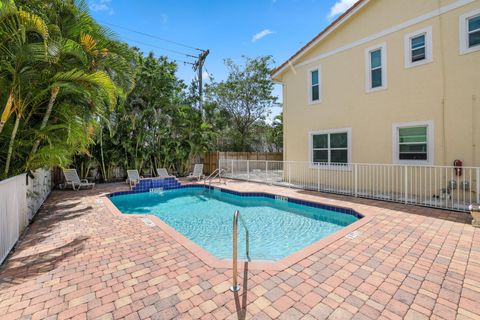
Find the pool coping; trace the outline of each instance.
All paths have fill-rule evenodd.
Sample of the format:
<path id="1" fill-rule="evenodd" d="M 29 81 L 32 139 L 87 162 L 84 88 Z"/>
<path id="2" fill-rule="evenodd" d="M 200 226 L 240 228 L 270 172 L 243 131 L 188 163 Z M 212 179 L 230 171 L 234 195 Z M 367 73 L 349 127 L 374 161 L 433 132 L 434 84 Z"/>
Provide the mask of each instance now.
<path id="1" fill-rule="evenodd" d="M 248 269 L 268 271 L 279 271 L 284 270 L 297 263 L 318 251 L 346 236 L 369 222 L 374 217 L 363 208 L 352 204 L 348 206 L 324 204 L 320 201 L 310 200 L 304 200 L 289 196 L 284 196 L 267 192 L 242 192 L 224 187 L 220 188 L 215 186 L 210 189 L 217 189 L 224 192 L 247 196 L 265 196 L 271 198 L 277 196 L 287 198 L 289 202 L 306 205 L 313 204 L 319 207 L 340 209 L 339 212 L 350 211 L 360 215 L 359 220 L 345 227 L 340 230 L 321 239 L 277 261 L 261 261 L 257 260 L 253 261 L 248 261 Z M 113 193 L 100 197 L 108 211 L 115 216 L 127 219 L 148 218 L 158 227 L 210 267 L 215 268 L 232 269 L 232 259 L 219 259 L 206 250 L 154 215 L 148 214 L 123 214 L 110 200 L 111 196 L 122 194 L 138 193 L 140 192 L 124 192 Z M 193 183 L 184 184 L 179 188 L 198 187 L 208 187 Z M 240 265 L 248 260 L 239 259 Z"/>

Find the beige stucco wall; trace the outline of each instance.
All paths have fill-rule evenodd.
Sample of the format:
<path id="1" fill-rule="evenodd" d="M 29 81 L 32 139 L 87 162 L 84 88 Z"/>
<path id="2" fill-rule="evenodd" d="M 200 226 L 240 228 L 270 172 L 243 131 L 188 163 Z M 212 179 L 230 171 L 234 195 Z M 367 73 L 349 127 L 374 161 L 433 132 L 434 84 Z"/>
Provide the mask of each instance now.
<path id="1" fill-rule="evenodd" d="M 459 55 L 459 15 L 480 8 L 480 0 L 476 0 L 453 10 L 393 33 L 310 63 L 302 64 L 316 56 L 336 49 L 433 11 L 441 7 L 461 3 L 457 1 L 413 0 L 372 0 L 294 64 L 294 68 L 289 68 L 275 79 L 283 83 L 284 93 L 284 160 L 309 161 L 309 132 L 337 128 L 352 128 L 352 162 L 363 163 L 393 163 L 392 124 L 402 122 L 424 121 L 431 120 L 434 124 L 434 165 L 451 165 L 454 159 L 461 159 L 466 166 L 480 166 L 480 147 L 474 148 L 480 141 L 480 51 Z M 413 68 L 404 68 L 404 35 L 428 26 L 432 26 L 433 46 L 433 62 Z M 365 93 L 365 49 L 383 43 L 387 46 L 387 67 L 388 89 L 380 91 Z M 322 103 L 308 105 L 308 70 L 321 65 L 322 93 Z"/>

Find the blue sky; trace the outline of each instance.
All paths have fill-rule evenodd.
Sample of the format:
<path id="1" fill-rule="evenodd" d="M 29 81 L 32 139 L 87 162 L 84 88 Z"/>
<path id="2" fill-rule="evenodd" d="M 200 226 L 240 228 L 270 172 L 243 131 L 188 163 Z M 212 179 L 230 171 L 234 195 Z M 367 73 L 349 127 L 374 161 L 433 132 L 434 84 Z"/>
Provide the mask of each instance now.
<path id="1" fill-rule="evenodd" d="M 355 0 L 207 0 L 203 1 L 191 0 L 88 0 L 91 13 L 97 20 L 117 33 L 119 39 L 138 47 L 145 53 L 152 51 L 159 55 L 166 55 L 179 61 L 179 77 L 189 83 L 195 75 L 190 65 L 184 65 L 181 61 L 193 61 L 194 59 L 162 49 L 163 48 L 197 56 L 198 51 L 149 37 L 140 35 L 111 25 L 112 24 L 203 49 L 209 49 L 210 53 L 205 64 L 207 73 L 219 82 L 226 77 L 227 72 L 222 59 L 231 58 L 240 63 L 242 55 L 253 57 L 263 55 L 272 55 L 275 61 L 275 65 L 279 65 L 315 36 L 335 18 L 353 4 Z M 281 99 L 281 88 L 277 85 L 274 92 Z M 272 112 L 272 117 L 280 112 L 280 108 L 275 108 Z"/>

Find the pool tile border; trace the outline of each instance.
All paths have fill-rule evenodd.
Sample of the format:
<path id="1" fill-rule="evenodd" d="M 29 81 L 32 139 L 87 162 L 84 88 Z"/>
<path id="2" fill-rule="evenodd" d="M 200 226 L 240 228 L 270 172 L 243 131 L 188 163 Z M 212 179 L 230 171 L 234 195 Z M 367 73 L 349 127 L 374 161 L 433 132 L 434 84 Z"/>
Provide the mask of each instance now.
<path id="1" fill-rule="evenodd" d="M 183 185 L 173 186 L 171 187 L 163 188 L 164 191 L 187 188 L 201 188 L 213 190 L 217 190 L 220 192 L 227 193 L 235 195 L 242 197 L 264 197 L 272 199 L 276 199 L 279 195 L 269 193 L 265 192 L 241 192 L 225 188 L 218 187 L 214 186 L 210 186 L 199 184 L 185 184 Z M 359 219 L 364 218 L 364 215 L 359 213 L 355 210 L 351 208 L 340 206 L 334 206 L 316 202 L 308 201 L 300 199 L 289 197 L 279 196 L 285 198 L 288 202 L 306 206 L 318 208 L 342 213 L 352 215 Z M 141 188 L 143 189 L 116 192 L 108 194 L 107 197 L 110 198 L 114 196 L 149 192 L 149 189 Z"/>
<path id="2" fill-rule="evenodd" d="M 339 212 L 356 216 L 359 220 L 330 235 L 311 244 L 288 256 L 277 261 L 255 261 L 247 263 L 250 269 L 269 271 L 280 271 L 286 269 L 345 236 L 369 222 L 373 217 L 362 208 L 355 208 L 354 204 L 350 207 L 329 205 L 319 202 L 310 201 L 263 192 L 241 192 L 226 188 L 222 188 L 215 186 L 208 186 L 200 184 L 190 183 L 192 184 L 184 184 L 171 188 L 164 188 L 164 190 L 168 190 L 184 188 L 202 188 L 211 189 L 244 197 L 265 197 L 274 199 L 279 196 L 285 199 L 289 202 Z M 132 218 L 136 219 L 148 217 L 154 224 L 188 250 L 212 268 L 232 269 L 232 261 L 220 259 L 214 256 L 206 250 L 195 243 L 156 216 L 147 214 L 123 214 L 119 210 L 109 199 L 113 196 L 148 192 L 149 191 L 132 190 L 111 193 L 101 198 L 109 212 L 116 216 L 127 219 Z"/>

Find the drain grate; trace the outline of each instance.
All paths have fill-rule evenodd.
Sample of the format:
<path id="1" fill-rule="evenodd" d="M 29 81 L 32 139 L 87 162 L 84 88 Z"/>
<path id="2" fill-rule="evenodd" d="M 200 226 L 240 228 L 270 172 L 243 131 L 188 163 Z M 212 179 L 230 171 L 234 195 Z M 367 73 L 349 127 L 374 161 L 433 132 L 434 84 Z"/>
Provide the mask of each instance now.
<path id="1" fill-rule="evenodd" d="M 155 227 L 154 221 L 153 223 L 150 219 L 146 218 L 143 218 L 141 219 L 144 224 L 150 227 Z"/>
<path id="2" fill-rule="evenodd" d="M 357 230 L 355 231 L 354 231 L 350 233 L 345 236 L 347 239 L 352 240 L 356 238 L 362 234 L 362 232 Z"/>

